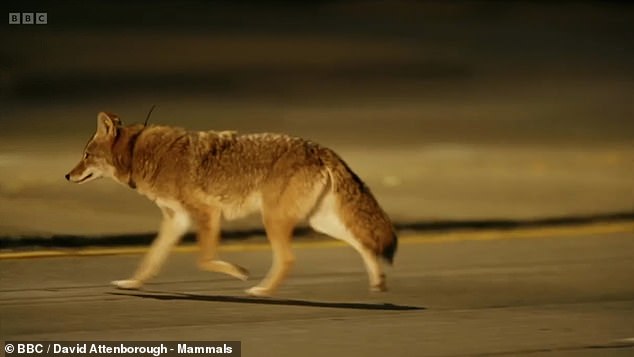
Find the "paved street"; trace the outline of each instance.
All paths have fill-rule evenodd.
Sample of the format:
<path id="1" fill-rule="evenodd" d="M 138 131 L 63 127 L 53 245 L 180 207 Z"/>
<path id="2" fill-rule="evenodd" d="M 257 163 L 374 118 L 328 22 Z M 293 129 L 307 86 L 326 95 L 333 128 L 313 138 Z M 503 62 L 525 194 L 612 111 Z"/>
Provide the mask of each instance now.
<path id="1" fill-rule="evenodd" d="M 253 274 L 247 283 L 196 270 L 191 253 L 175 252 L 161 275 L 142 291 L 121 291 L 107 286 L 108 281 L 129 276 L 139 259 L 139 255 L 126 255 L 0 260 L 0 331 L 2 340 L 85 340 L 90 339 L 113 340 L 242 340 L 243 356 L 428 356 L 489 355 L 631 355 L 634 351 L 634 244 L 631 232 L 614 233 L 580 230 L 575 234 L 534 233 L 520 237 L 512 231 L 496 234 L 498 239 L 472 239 L 471 235 L 462 233 L 451 239 L 419 239 L 411 236 L 402 238 L 395 266 L 387 271 L 390 291 L 384 294 L 368 293 L 361 261 L 351 248 L 330 243 L 297 244 L 297 266 L 275 299 L 247 298 L 242 291 L 262 277 L 270 262 L 270 252 L 260 244 L 232 246 L 222 252 L 223 258 L 247 267 Z"/>

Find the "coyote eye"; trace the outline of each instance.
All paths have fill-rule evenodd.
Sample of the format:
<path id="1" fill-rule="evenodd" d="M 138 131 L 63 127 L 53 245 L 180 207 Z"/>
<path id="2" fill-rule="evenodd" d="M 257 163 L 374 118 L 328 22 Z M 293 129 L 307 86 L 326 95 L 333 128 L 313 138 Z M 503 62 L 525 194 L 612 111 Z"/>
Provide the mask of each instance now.
<path id="1" fill-rule="evenodd" d="M 82 158 L 86 159 L 91 155 L 87 152 L 85 152 L 84 155 L 84 157 Z"/>

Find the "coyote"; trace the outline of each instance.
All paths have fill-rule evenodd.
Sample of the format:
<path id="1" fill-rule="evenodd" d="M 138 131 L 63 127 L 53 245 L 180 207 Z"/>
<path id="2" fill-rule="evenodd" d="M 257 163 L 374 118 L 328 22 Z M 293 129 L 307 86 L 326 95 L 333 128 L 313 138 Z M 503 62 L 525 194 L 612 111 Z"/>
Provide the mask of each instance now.
<path id="1" fill-rule="evenodd" d="M 243 280 L 247 279 L 248 273 L 245 268 L 216 258 L 221 218 L 234 219 L 259 211 L 273 252 L 273 263 L 265 278 L 245 293 L 254 296 L 271 296 L 286 276 L 295 260 L 291 247 L 293 228 L 305 219 L 317 231 L 349 243 L 361 256 L 368 274 L 371 291 L 386 291 L 386 284 L 379 257 L 391 264 L 397 247 L 397 240 L 392 223 L 364 183 L 335 152 L 308 140 L 281 134 L 241 134 L 231 131 L 189 131 L 174 127 L 138 124 L 123 126 L 122 121 L 114 114 L 102 112 L 97 115 L 97 130 L 85 147 L 82 159 L 64 178 L 75 183 L 85 183 L 101 177 L 108 177 L 135 190 L 156 203 L 164 216 L 157 236 L 132 278 L 111 282 L 120 289 L 137 289 L 157 273 L 171 249 L 189 228 L 192 222 L 196 224 L 199 249 L 198 266 L 201 270 L 224 273 Z"/>

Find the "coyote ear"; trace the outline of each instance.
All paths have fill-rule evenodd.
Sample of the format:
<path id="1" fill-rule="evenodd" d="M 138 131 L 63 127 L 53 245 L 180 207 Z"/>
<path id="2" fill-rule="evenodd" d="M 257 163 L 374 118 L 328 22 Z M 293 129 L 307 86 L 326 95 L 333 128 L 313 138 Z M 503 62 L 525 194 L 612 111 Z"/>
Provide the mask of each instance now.
<path id="1" fill-rule="evenodd" d="M 113 137 L 116 135 L 118 127 L 121 127 L 121 122 L 117 115 L 110 113 L 100 112 L 97 117 L 97 135 L 100 136 L 106 137 L 110 136 Z"/>

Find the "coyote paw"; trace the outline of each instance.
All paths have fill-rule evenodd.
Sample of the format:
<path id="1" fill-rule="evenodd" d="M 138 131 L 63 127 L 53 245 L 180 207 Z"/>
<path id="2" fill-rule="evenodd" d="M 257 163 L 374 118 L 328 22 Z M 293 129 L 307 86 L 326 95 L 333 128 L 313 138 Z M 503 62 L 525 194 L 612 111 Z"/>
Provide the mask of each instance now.
<path id="1" fill-rule="evenodd" d="M 258 286 L 253 287 L 246 290 L 245 291 L 248 295 L 256 297 L 269 297 L 272 295 L 272 291 L 266 288 Z"/>
<path id="2" fill-rule="evenodd" d="M 230 274 L 233 276 L 243 281 L 245 281 L 248 279 L 249 275 L 249 271 L 243 267 L 237 266 L 236 267 L 238 271 L 234 274 Z"/>
<path id="3" fill-rule="evenodd" d="M 382 274 L 380 281 L 377 283 L 370 286 L 370 291 L 373 292 L 384 292 L 388 290 L 387 288 L 385 276 L 383 275 Z"/>
<path id="4" fill-rule="evenodd" d="M 224 273 L 244 281 L 248 279 L 249 274 L 248 270 L 238 265 L 223 261 L 219 260 L 213 260 L 200 262 L 198 265 L 201 270 L 216 272 Z"/>
<path id="5" fill-rule="evenodd" d="M 388 290 L 384 283 L 383 285 L 379 285 L 371 286 L 370 289 L 371 292 L 386 292 Z"/>
<path id="6" fill-rule="evenodd" d="M 131 279 L 129 280 L 120 280 L 112 281 L 111 284 L 120 289 L 134 290 L 138 289 L 142 286 L 142 282 L 138 280 Z"/>

